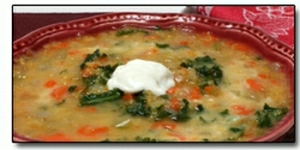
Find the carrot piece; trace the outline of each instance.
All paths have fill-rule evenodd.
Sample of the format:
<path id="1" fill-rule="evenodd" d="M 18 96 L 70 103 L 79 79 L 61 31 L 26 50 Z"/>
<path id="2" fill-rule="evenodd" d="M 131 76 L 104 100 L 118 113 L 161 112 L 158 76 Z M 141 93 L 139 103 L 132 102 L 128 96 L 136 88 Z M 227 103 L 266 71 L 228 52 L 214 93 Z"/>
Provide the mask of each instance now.
<path id="1" fill-rule="evenodd" d="M 188 46 L 187 45 L 189 44 L 188 40 L 182 40 L 184 41 L 180 41 L 180 45 Z"/>
<path id="2" fill-rule="evenodd" d="M 247 52 L 251 51 L 251 49 L 248 45 L 240 43 L 238 43 L 234 45 L 234 49 L 237 50 Z"/>
<path id="3" fill-rule="evenodd" d="M 181 141 L 185 141 L 186 139 L 186 137 L 182 135 L 177 133 L 170 132 L 166 134 L 168 134 L 168 135 L 179 139 Z"/>
<path id="4" fill-rule="evenodd" d="M 44 85 L 45 87 L 49 88 L 53 87 L 57 84 L 56 81 L 51 79 L 52 80 L 47 81 Z"/>
<path id="5" fill-rule="evenodd" d="M 108 132 L 109 130 L 109 128 L 107 127 L 102 127 L 94 128 L 90 126 L 86 125 L 85 125 L 81 127 L 77 130 L 77 132 L 79 135 L 88 136 L 95 136 L 104 134 Z"/>
<path id="6" fill-rule="evenodd" d="M 61 133 L 57 133 L 52 135 L 46 136 L 41 136 L 38 138 L 45 141 L 58 142 L 72 141 L 72 139 Z"/>
<path id="7" fill-rule="evenodd" d="M 146 54 L 151 54 L 149 55 L 153 54 L 157 54 L 157 51 L 159 51 L 155 48 L 151 48 L 149 52 Z"/>
<path id="8" fill-rule="evenodd" d="M 191 90 L 189 93 L 188 99 L 192 100 L 195 99 L 200 99 L 201 97 L 201 95 L 199 87 L 196 87 L 192 89 Z"/>
<path id="9" fill-rule="evenodd" d="M 247 109 L 246 107 L 239 105 L 232 105 L 231 107 L 234 111 L 236 114 L 241 115 L 250 115 L 254 113 L 254 109 Z"/>
<path id="10" fill-rule="evenodd" d="M 171 104 L 170 108 L 171 108 L 176 111 L 179 111 L 180 109 L 180 107 L 179 102 L 177 98 L 172 98 L 171 100 Z"/>
<path id="11" fill-rule="evenodd" d="M 125 93 L 123 97 L 122 98 L 123 100 L 128 101 L 133 99 L 133 94 L 129 93 Z"/>
<path id="12" fill-rule="evenodd" d="M 72 51 L 68 51 L 68 55 L 75 55 L 79 53 L 79 51 L 77 50 L 70 50 Z"/>
<path id="13" fill-rule="evenodd" d="M 82 71 L 82 76 L 85 77 L 89 77 L 92 73 L 91 74 L 91 69 L 89 68 L 84 68 Z"/>
<path id="14" fill-rule="evenodd" d="M 213 86 L 205 86 L 204 90 L 206 94 L 207 93 L 211 93 L 213 90 Z"/>
<path id="15" fill-rule="evenodd" d="M 177 126 L 178 125 L 174 122 L 159 121 L 155 122 L 153 125 L 152 123 L 151 129 L 156 129 L 160 127 L 163 127 L 164 129 L 168 129 L 172 130 L 176 128 Z"/>
<path id="16" fill-rule="evenodd" d="M 247 79 L 246 81 L 250 88 L 256 91 L 263 91 L 264 89 L 264 87 L 259 83 L 255 80 L 250 78 L 251 79 Z"/>
<path id="17" fill-rule="evenodd" d="M 264 79 L 266 79 L 268 76 L 265 74 L 261 73 L 259 74 L 258 75 L 258 76 Z"/>
<path id="18" fill-rule="evenodd" d="M 86 112 L 93 113 L 97 111 L 97 108 L 93 107 L 84 107 L 84 109 Z"/>
<path id="19" fill-rule="evenodd" d="M 68 90 L 68 86 L 61 86 L 59 87 L 58 87 L 52 90 L 54 91 L 51 92 L 51 96 L 57 100 L 57 101 L 61 101 L 63 97 L 67 92 Z"/>
<path id="20" fill-rule="evenodd" d="M 175 86 L 171 88 L 166 91 L 167 94 L 175 94 L 176 92 L 180 87 L 179 86 Z"/>

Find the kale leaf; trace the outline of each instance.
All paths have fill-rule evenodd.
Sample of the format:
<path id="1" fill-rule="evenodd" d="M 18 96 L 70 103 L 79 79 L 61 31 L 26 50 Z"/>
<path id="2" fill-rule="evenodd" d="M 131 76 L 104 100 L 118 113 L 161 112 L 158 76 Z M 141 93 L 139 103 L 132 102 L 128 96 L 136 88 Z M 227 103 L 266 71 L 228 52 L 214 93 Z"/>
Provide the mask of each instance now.
<path id="1" fill-rule="evenodd" d="M 279 122 L 288 111 L 288 109 L 286 108 L 275 108 L 271 107 L 267 104 L 265 102 L 263 109 L 264 110 L 258 111 L 256 113 L 256 119 L 258 123 L 258 127 L 263 128 L 267 128 L 271 127 L 277 122 Z"/>
<path id="2" fill-rule="evenodd" d="M 128 106 L 127 105 L 126 112 L 132 115 L 133 116 L 140 115 L 138 116 L 148 117 L 150 116 L 151 110 L 149 106 L 148 107 L 144 91 L 141 91 L 141 92 L 134 94 L 134 101 L 135 101 L 132 105 Z"/>
<path id="3" fill-rule="evenodd" d="M 92 94 L 82 95 L 80 99 L 80 106 L 93 105 L 100 103 L 121 99 L 121 98 L 124 94 L 124 92 L 118 89 L 112 89 L 114 90 L 110 90 L 106 92 L 99 94 Z"/>

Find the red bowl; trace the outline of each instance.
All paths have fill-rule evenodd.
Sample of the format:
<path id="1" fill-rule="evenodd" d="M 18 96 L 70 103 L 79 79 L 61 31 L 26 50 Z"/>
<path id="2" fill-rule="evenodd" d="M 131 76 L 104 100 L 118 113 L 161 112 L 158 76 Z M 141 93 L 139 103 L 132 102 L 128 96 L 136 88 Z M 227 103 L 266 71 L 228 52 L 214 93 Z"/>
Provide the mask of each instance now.
<path id="1" fill-rule="evenodd" d="M 192 28 L 193 31 L 201 32 L 202 31 L 210 31 L 219 36 L 246 43 L 251 45 L 256 49 L 266 58 L 272 61 L 276 61 L 282 64 L 290 85 L 290 91 L 294 98 L 294 87 L 295 89 L 294 78 L 295 71 L 294 62 L 294 50 L 290 47 L 273 38 L 259 29 L 248 25 L 210 18 L 194 14 L 179 14 L 171 13 L 173 14 L 145 13 L 112 13 L 108 14 L 103 14 L 87 18 L 61 23 L 53 24 L 36 30 L 13 42 L 13 57 L 16 58 L 26 53 L 27 50 L 37 50 L 46 43 L 56 40 L 67 39 L 65 38 L 90 34 L 120 27 L 127 25 L 145 28 L 154 28 L 154 26 L 159 26 L 163 28 L 167 28 L 171 26 L 178 25 L 188 30 Z M 293 101 L 291 109 L 282 119 L 280 122 L 267 133 L 261 137 L 252 140 L 251 142 L 268 142 L 280 140 L 291 128 L 294 124 L 295 108 L 294 102 Z M 13 137 L 14 142 L 31 142 L 36 140 L 27 138 L 14 132 Z"/>

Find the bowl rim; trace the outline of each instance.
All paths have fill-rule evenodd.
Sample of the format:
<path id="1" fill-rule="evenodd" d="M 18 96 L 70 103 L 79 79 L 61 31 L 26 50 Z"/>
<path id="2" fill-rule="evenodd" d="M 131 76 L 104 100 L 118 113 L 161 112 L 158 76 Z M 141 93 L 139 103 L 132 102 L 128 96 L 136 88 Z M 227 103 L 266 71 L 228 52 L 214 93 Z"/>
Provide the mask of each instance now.
<path id="1" fill-rule="evenodd" d="M 283 56 L 290 61 L 293 67 L 293 72 L 295 75 L 295 66 L 294 49 L 282 42 L 272 37 L 260 29 L 252 26 L 240 23 L 219 19 L 209 17 L 198 14 L 167 13 L 151 13 L 129 12 L 120 12 L 116 13 L 106 13 L 69 21 L 63 22 L 55 23 L 36 29 L 17 39 L 13 43 L 13 59 L 19 52 L 23 52 L 27 50 L 27 48 L 37 43 L 40 39 L 48 37 L 65 31 L 72 30 L 80 32 L 85 31 L 90 28 L 101 26 L 113 25 L 117 23 L 123 24 L 127 24 L 129 20 L 134 20 L 138 23 L 145 24 L 161 23 L 163 24 L 167 22 L 171 23 L 194 23 L 198 24 L 207 25 L 213 28 L 218 28 L 221 30 L 237 30 L 252 35 L 268 48 L 274 50 L 271 52 L 276 52 Z M 288 112 L 288 114 L 275 126 L 277 132 L 269 132 L 265 134 L 261 137 L 253 139 L 249 142 L 264 142 L 273 141 L 284 135 L 295 123 L 295 95 L 293 95 L 293 110 Z M 18 134 L 13 131 L 13 141 L 18 142 L 25 142 L 38 141 Z M 270 131 L 276 130 L 274 128 Z M 294 93 L 295 93 L 295 89 L 293 89 Z"/>

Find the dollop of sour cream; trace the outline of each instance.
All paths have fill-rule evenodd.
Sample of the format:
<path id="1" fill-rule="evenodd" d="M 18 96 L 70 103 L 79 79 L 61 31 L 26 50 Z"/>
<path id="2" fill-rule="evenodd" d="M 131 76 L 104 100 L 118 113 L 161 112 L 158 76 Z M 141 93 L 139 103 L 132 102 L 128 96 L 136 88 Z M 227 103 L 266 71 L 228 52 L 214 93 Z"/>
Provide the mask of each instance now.
<path id="1" fill-rule="evenodd" d="M 116 88 L 117 88 L 127 93 L 135 93 L 144 90 L 149 90 L 154 94 L 157 96 L 166 94 L 167 90 L 175 85 L 172 72 L 170 70 L 160 63 L 152 61 L 148 61 L 139 59 L 135 59 L 128 62 L 127 64 L 119 66 L 116 69 L 113 73 L 111 78 L 108 80 L 107 85 L 110 90 Z"/>

